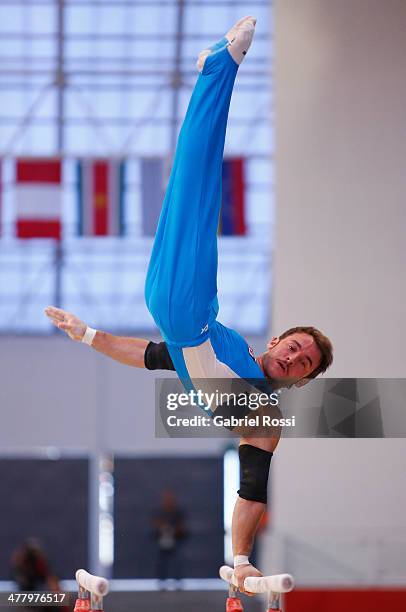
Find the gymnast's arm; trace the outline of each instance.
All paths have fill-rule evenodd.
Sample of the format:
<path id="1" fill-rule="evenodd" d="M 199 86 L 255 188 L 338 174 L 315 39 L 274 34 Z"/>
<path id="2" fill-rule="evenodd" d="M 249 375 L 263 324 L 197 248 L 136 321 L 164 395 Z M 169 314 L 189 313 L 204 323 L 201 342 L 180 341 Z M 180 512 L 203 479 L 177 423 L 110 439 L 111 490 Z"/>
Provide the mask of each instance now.
<path id="1" fill-rule="evenodd" d="M 251 553 L 256 532 L 266 509 L 267 497 L 267 483 L 271 458 L 279 440 L 275 438 L 249 438 L 240 440 L 239 454 L 240 458 L 240 485 L 239 496 L 235 504 L 232 522 L 232 540 L 234 557 L 242 555 L 248 557 Z M 249 576 L 261 576 L 260 572 L 251 564 L 239 565 L 235 570 L 235 575 L 238 581 L 240 590 L 243 590 L 244 579 Z"/>
<path id="2" fill-rule="evenodd" d="M 92 343 L 92 348 L 101 353 L 123 364 L 135 367 L 153 369 L 164 369 L 173 370 L 174 368 L 167 348 L 164 342 L 160 343 L 151 342 L 145 339 L 137 338 L 116 336 L 106 332 L 101 331 L 97 331 Z M 59 329 L 63 330 L 72 339 L 76 341 L 81 341 L 88 325 L 73 314 L 52 306 L 45 309 L 45 313 L 54 325 Z"/>

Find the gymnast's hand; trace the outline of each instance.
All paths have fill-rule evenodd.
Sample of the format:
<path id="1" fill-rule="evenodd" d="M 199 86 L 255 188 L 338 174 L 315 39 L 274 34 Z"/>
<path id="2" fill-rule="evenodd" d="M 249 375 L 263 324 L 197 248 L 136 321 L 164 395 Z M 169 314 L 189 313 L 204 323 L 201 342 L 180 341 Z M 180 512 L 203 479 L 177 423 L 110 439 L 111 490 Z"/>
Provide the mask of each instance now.
<path id="1" fill-rule="evenodd" d="M 63 330 L 72 339 L 76 341 L 81 341 L 86 331 L 86 324 L 73 314 L 52 306 L 48 306 L 44 311 L 46 315 L 57 328 Z"/>
<path id="2" fill-rule="evenodd" d="M 248 595 L 254 595 L 253 593 L 247 592 L 244 588 L 244 584 L 245 578 L 250 577 L 261 577 L 263 574 L 252 565 L 248 564 L 246 565 L 241 565 L 236 567 L 234 571 L 234 575 L 238 581 L 238 587 L 240 591 Z"/>

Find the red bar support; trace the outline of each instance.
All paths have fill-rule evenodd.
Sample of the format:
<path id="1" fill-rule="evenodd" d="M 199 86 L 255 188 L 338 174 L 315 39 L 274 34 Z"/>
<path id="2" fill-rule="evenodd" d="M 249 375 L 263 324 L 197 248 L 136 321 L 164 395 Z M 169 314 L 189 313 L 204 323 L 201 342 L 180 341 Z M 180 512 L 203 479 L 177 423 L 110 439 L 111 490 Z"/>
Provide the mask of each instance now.
<path id="1" fill-rule="evenodd" d="M 75 603 L 74 612 L 90 612 L 90 599 L 81 599 L 77 598 Z"/>
<path id="2" fill-rule="evenodd" d="M 226 603 L 226 612 L 243 612 L 243 608 L 241 600 L 237 597 L 228 597 Z"/>

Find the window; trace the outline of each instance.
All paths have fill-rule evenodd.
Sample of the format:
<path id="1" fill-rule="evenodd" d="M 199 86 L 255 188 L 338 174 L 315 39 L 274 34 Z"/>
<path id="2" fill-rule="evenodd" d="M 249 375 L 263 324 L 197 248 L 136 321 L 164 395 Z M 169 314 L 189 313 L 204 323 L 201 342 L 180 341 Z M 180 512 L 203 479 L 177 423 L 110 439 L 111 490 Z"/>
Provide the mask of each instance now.
<path id="1" fill-rule="evenodd" d="M 251 12 L 259 18 L 255 42 L 239 75 L 232 102 L 225 154 L 243 156 L 247 159 L 247 209 L 248 235 L 243 238 L 226 237 L 219 240 L 220 265 L 219 278 L 220 320 L 244 333 L 262 333 L 267 329 L 271 262 L 273 180 L 272 171 L 273 146 L 271 50 L 271 9 L 267 0 L 244 2 L 237 0 L 117 0 L 113 3 L 102 0 L 0 0 L 0 86 L 2 101 L 0 112 L 0 154 L 2 158 L 2 217 L 0 247 L 0 333 L 50 333 L 52 329 L 41 312 L 50 302 L 75 312 L 94 326 L 131 333 L 156 329 L 144 303 L 143 287 L 152 240 L 141 236 L 140 157 L 147 155 L 171 155 L 196 76 L 195 62 L 199 51 L 216 39 L 240 17 Z M 54 155 L 63 155 L 63 219 L 64 235 L 60 249 L 47 240 L 20 241 L 14 237 L 14 157 Z M 124 155 L 128 158 L 125 219 L 127 235 L 123 238 L 80 238 L 76 236 L 77 213 L 74 162 L 79 156 L 111 156 Z"/>

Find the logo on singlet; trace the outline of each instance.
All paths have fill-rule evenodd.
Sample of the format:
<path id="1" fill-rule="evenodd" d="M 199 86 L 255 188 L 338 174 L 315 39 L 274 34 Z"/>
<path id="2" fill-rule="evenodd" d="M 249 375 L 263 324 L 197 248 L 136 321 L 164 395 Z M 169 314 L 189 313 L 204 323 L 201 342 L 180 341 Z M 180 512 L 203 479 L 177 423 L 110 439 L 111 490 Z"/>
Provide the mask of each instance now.
<path id="1" fill-rule="evenodd" d="M 249 345 L 248 350 L 250 355 L 255 361 L 255 356 L 253 348 L 250 346 Z"/>
<path id="2" fill-rule="evenodd" d="M 201 333 L 201 334 L 206 333 L 204 332 L 208 331 L 209 327 L 208 323 L 202 328 Z"/>

